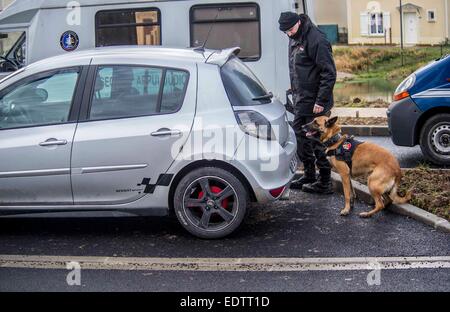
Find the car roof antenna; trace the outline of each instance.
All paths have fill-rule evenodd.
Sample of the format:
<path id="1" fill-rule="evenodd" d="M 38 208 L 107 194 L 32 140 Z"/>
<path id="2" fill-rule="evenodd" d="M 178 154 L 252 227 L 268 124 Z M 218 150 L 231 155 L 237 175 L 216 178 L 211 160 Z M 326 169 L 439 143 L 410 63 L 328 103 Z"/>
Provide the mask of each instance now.
<path id="1" fill-rule="evenodd" d="M 219 18 L 220 12 L 224 9 L 220 7 L 219 6 L 218 11 L 214 19 L 212 24 L 209 29 L 208 33 L 204 42 L 202 46 L 194 48 L 194 51 L 199 52 L 203 54 L 205 52 L 205 48 L 208 41 L 211 33 L 215 25 L 218 18 Z"/>

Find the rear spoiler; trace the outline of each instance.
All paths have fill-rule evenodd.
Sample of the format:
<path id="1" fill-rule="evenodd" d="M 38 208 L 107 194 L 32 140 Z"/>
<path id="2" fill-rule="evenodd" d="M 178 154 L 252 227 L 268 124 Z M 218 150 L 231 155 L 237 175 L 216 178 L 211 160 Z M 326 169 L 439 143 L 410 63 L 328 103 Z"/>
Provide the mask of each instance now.
<path id="1" fill-rule="evenodd" d="M 210 64 L 215 64 L 221 67 L 222 66 L 233 56 L 237 56 L 240 52 L 241 51 L 240 47 L 234 47 L 228 49 L 213 51 L 206 60 L 205 63 Z"/>

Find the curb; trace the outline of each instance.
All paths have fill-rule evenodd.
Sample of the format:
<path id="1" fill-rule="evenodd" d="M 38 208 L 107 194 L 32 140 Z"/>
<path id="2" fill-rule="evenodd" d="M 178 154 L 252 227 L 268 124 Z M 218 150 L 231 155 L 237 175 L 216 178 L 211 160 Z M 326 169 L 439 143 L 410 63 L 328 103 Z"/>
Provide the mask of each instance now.
<path id="1" fill-rule="evenodd" d="M 390 136 L 390 134 L 388 126 L 381 126 L 375 125 L 371 126 L 359 125 L 342 125 L 341 128 L 342 128 L 342 132 L 349 135 L 360 136 L 382 136 L 386 137 Z"/>
<path id="2" fill-rule="evenodd" d="M 386 208 L 398 214 L 407 216 L 431 226 L 438 230 L 450 233 L 450 222 L 444 219 L 426 211 L 415 206 L 410 204 L 404 204 L 400 205 L 392 204 Z M 372 205 L 374 204 L 373 198 L 371 196 L 369 190 L 367 186 L 354 180 L 352 180 L 353 187 L 355 191 L 357 198 L 365 203 Z M 342 192 L 342 182 L 340 176 L 336 173 L 332 171 L 331 175 L 333 182 L 334 187 L 337 191 Z"/>

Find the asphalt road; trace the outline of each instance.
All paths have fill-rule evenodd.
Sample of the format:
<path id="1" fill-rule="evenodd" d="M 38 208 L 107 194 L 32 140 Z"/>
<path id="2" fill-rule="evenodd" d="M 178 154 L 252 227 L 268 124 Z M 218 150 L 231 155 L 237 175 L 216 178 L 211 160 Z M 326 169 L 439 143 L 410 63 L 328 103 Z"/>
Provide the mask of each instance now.
<path id="1" fill-rule="evenodd" d="M 109 292 L 113 291 L 124 292 L 264 292 L 316 292 L 325 291 L 348 292 L 373 291 L 382 292 L 386 291 L 403 292 L 417 291 L 424 292 L 449 292 L 450 269 L 388 270 L 381 273 L 380 285 L 368 286 L 367 281 L 368 271 L 349 271 L 325 272 L 321 271 L 288 273 L 282 272 L 157 272 L 91 270 L 81 272 L 82 282 L 80 286 L 68 286 L 66 282 L 67 270 L 57 270 L 1 269 L 0 291 L 47 291 L 45 290 L 72 292 L 86 291 Z M 14 280 L 15 286 L 6 285 L 6 281 Z"/>
<path id="2" fill-rule="evenodd" d="M 94 256 L 119 257 L 215 258 L 247 258 L 294 257 L 298 258 L 361 257 L 381 257 L 450 256 L 450 234 L 440 232 L 417 221 L 385 211 L 370 219 L 360 219 L 356 213 L 370 209 L 366 204 L 357 203 L 354 211 L 349 217 L 340 217 L 339 212 L 343 205 L 342 195 L 320 196 L 293 192 L 290 200 L 270 205 L 254 206 L 249 219 L 241 231 L 226 239 L 210 241 L 196 239 L 185 232 L 176 221 L 168 218 L 139 218 L 115 219 L 95 218 L 73 219 L 0 219 L 0 255 Z M 66 280 L 67 270 L 44 268 L 0 268 L 0 291 L 218 291 L 436 291 L 450 291 L 450 269 L 438 268 L 381 270 L 381 285 L 369 286 L 367 282 L 368 270 L 281 272 L 265 272 L 256 270 L 247 272 L 217 272 L 98 270 L 82 270 L 81 286 L 68 286 Z"/>
<path id="3" fill-rule="evenodd" d="M 430 164 L 425 160 L 422 154 L 419 146 L 411 147 L 403 147 L 394 145 L 390 137 L 355 137 L 359 140 L 372 142 L 381 146 L 389 150 L 396 156 L 399 161 L 402 168 L 413 168 L 419 165 L 427 164 L 433 167 L 437 167 L 436 165 Z"/>

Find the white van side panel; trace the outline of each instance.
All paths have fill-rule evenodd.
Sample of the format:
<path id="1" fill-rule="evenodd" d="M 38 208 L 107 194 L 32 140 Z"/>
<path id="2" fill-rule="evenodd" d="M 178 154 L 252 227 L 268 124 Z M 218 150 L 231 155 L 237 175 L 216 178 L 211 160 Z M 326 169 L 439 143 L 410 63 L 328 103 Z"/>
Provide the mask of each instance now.
<path id="1" fill-rule="evenodd" d="M 269 91 L 271 91 L 284 102 L 285 98 L 285 92 L 289 87 L 288 60 L 288 40 L 285 34 L 278 30 L 278 17 L 282 11 L 294 11 L 294 0 L 230 0 L 226 1 L 214 0 L 187 0 L 185 1 L 167 1 L 159 2 L 110 4 L 81 7 L 81 23 L 77 25 L 69 25 L 67 16 L 71 11 L 66 8 L 45 8 L 39 10 L 28 29 L 27 36 L 27 63 L 29 64 L 48 57 L 68 53 L 61 48 L 60 40 L 63 33 L 70 30 L 76 32 L 79 37 L 79 45 L 77 50 L 90 49 L 95 47 L 95 16 L 98 11 L 135 8 L 158 8 L 161 13 L 161 22 L 162 46 L 188 48 L 190 44 L 190 26 L 189 13 L 192 6 L 202 4 L 233 3 L 249 2 L 258 4 L 260 8 L 261 42 L 261 58 L 257 61 L 246 63 L 262 81 Z"/>

